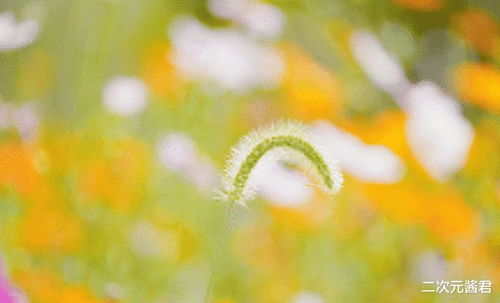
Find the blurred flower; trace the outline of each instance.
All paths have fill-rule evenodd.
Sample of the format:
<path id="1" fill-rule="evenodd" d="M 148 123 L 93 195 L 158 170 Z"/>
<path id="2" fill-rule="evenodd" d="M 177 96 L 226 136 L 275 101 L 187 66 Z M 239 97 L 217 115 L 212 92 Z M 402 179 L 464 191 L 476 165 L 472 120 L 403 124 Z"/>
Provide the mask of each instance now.
<path id="1" fill-rule="evenodd" d="M 474 239 L 478 234 L 480 226 L 480 219 L 475 210 L 469 207 L 463 199 L 453 188 L 447 187 L 442 187 L 434 191 L 426 189 L 405 179 L 396 185 L 364 184 L 363 187 L 367 195 L 376 208 L 391 218 L 402 224 L 411 225 L 420 225 L 424 226 L 434 235 L 443 241 L 452 242 L 457 241 Z"/>
<path id="2" fill-rule="evenodd" d="M 285 21 L 285 17 L 281 10 L 270 4 L 262 2 L 258 0 L 210 0 L 208 4 L 210 11 L 217 16 L 235 21 L 241 24 L 254 35 L 265 38 L 271 38 L 279 36 L 283 29 Z"/>
<path id="3" fill-rule="evenodd" d="M 33 107 L 33 104 L 28 103 L 24 103 L 12 112 L 12 122 L 14 126 L 17 130 L 21 137 L 25 141 L 33 141 L 36 137 L 38 132 L 39 124 L 39 119 L 35 110 Z"/>
<path id="4" fill-rule="evenodd" d="M 500 39 L 498 26 L 496 21 L 492 15 L 488 12 L 479 8 L 469 8 L 457 14 L 453 17 L 452 25 L 463 37 L 470 45 L 483 54 L 490 55 L 495 51 L 495 47 L 500 46 Z"/>
<path id="5" fill-rule="evenodd" d="M 369 145 L 364 143 L 357 137 L 347 132 L 340 130 L 330 123 L 320 119 L 313 124 L 313 133 L 322 140 L 329 153 L 339 161 L 341 167 L 348 173 L 361 180 L 366 182 L 383 183 L 393 183 L 397 182 L 402 178 L 404 171 L 404 165 L 401 159 L 385 146 L 381 145 Z"/>
<path id="6" fill-rule="evenodd" d="M 140 113 L 146 105 L 148 92 L 146 87 L 141 80 L 132 77 L 116 76 L 108 81 L 103 92 L 103 98 L 104 104 L 108 111 L 115 115 L 124 116 L 129 116 Z"/>
<path id="7" fill-rule="evenodd" d="M 15 271 L 12 278 L 19 284 L 29 297 L 30 301 L 35 302 L 42 302 L 46 303 L 53 302 L 58 302 L 62 289 L 63 284 L 59 278 L 49 271 L 32 268 Z"/>
<path id="8" fill-rule="evenodd" d="M 34 198 L 37 194 L 39 189 L 44 187 L 42 178 L 36 168 L 33 160 L 34 154 L 33 150 L 30 146 L 14 141 L 8 141 L 10 142 L 5 142 L 0 145 L 0 184 L 12 186 L 20 193 L 27 197 Z"/>
<path id="9" fill-rule="evenodd" d="M 325 302 L 322 297 L 318 294 L 311 292 L 302 292 L 298 294 L 297 294 L 293 300 L 292 299 L 292 303 L 323 303 Z"/>
<path id="10" fill-rule="evenodd" d="M 302 51 L 290 45 L 286 45 L 280 49 L 285 58 L 286 68 L 283 83 L 283 88 L 285 92 L 286 100 L 288 108 L 293 116 L 300 120 L 312 120 L 320 118 L 329 119 L 335 117 L 341 106 L 343 99 L 342 87 L 338 78 L 333 74 L 311 59 Z"/>
<path id="11" fill-rule="evenodd" d="M 465 63 L 458 67 L 455 72 L 455 85 L 458 93 L 464 100 L 489 110 L 500 112 L 500 70 L 493 65 L 470 63 Z"/>
<path id="12" fill-rule="evenodd" d="M 266 171 L 260 178 L 257 185 L 260 194 L 272 204 L 279 206 L 292 207 L 300 205 L 310 200 L 314 196 L 314 191 L 310 185 L 311 181 L 303 174 L 295 170 L 290 169 L 280 163 L 272 163 L 270 167 Z"/>
<path id="13" fill-rule="evenodd" d="M 92 294 L 90 290 L 84 287 L 78 286 L 73 287 L 66 287 L 60 295 L 59 300 L 54 302 L 61 303 L 103 303 L 106 301 L 98 299 Z"/>
<path id="14" fill-rule="evenodd" d="M 168 169 L 179 173 L 203 192 L 207 192 L 211 191 L 217 182 L 217 173 L 215 168 L 209 159 L 201 155 L 192 139 L 186 135 L 181 133 L 172 133 L 160 139 L 157 145 L 157 152 L 160 162 Z"/>
<path id="15" fill-rule="evenodd" d="M 42 251 L 59 252 L 73 252 L 77 250 L 82 243 L 83 237 L 83 229 L 82 222 L 75 216 L 66 210 L 60 209 L 56 206 L 38 205 L 36 204 L 29 207 L 26 214 L 22 219 L 20 227 L 22 243 L 26 249 L 38 252 Z"/>
<path id="16" fill-rule="evenodd" d="M 23 294 L 16 288 L 12 286 L 8 278 L 3 265 L 3 261 L 0 256 L 0 303 L 23 303 L 28 302 Z"/>
<path id="17" fill-rule="evenodd" d="M 149 172 L 149 152 L 145 144 L 135 139 L 124 139 L 113 142 L 109 147 L 111 150 L 107 159 L 94 159 L 82 169 L 80 177 L 80 185 L 83 190 L 94 198 L 101 200 L 117 211 L 126 212 L 133 210 L 144 191 L 144 180 Z"/>
<path id="18" fill-rule="evenodd" d="M 170 257 L 177 255 L 177 247 L 174 235 L 168 232 L 159 230 L 149 222 L 140 222 L 133 226 L 129 238 L 129 244 L 132 250 L 137 254 L 141 256 L 158 256 L 167 254 Z"/>
<path id="19" fill-rule="evenodd" d="M 36 38 L 38 36 L 39 28 L 38 22 L 35 20 L 28 20 L 16 23 L 14 15 L 10 12 L 4 12 L 0 14 L 0 51 L 6 51 L 13 50 L 24 47 L 32 43 Z"/>
<path id="20" fill-rule="evenodd" d="M 283 65 L 279 54 L 270 47 L 261 46 L 235 30 L 227 29 L 213 30 L 204 26 L 196 20 L 191 18 L 182 18 L 176 20 L 171 24 L 169 32 L 174 48 L 172 56 L 173 63 L 179 70 L 192 79 L 213 81 L 221 87 L 236 92 L 243 92 L 259 87 L 269 88 L 275 86 L 280 79 L 282 73 Z"/>
<path id="21" fill-rule="evenodd" d="M 447 279 L 448 263 L 442 255 L 437 252 L 433 251 L 427 251 L 415 257 L 412 272 L 414 280 L 419 282 L 423 281 Z"/>
<path id="22" fill-rule="evenodd" d="M 404 8 L 420 11 L 429 12 L 437 11 L 438 10 L 444 6 L 444 4 L 443 0 L 391 0 L 395 3 Z"/>
<path id="23" fill-rule="evenodd" d="M 38 134 L 39 128 L 39 119 L 36 111 L 32 102 L 27 102 L 17 106 L 7 103 L 0 103 L 0 130 L 3 128 L 12 128 L 16 129 L 21 138 L 25 141 L 31 142 L 35 140 Z"/>
<path id="24" fill-rule="evenodd" d="M 386 51 L 379 40 L 372 34 L 366 31 L 358 30 L 351 35 L 351 48 L 356 59 L 364 71 L 375 84 L 386 90 L 395 96 L 399 95 L 408 88 L 409 82 L 404 73 L 404 71 L 397 59 Z"/>
<path id="25" fill-rule="evenodd" d="M 463 167 L 473 136 L 473 131 L 472 127 L 462 114 L 458 102 L 446 94 L 436 85 L 430 82 L 423 82 L 413 85 L 408 82 L 401 67 L 397 61 L 383 49 L 379 41 L 372 35 L 366 32 L 358 32 L 353 35 L 353 51 L 367 74 L 376 84 L 389 91 L 408 116 L 406 131 L 410 147 L 415 156 L 431 175 L 438 180 L 444 180 Z"/>
<path id="26" fill-rule="evenodd" d="M 406 131 L 409 144 L 415 156 L 431 175 L 438 180 L 444 180 L 463 167 L 474 135 L 473 128 L 463 115 L 459 105 L 452 97 L 447 95 L 437 86 L 430 82 L 420 82 L 409 89 L 403 98 L 408 116 Z"/>
<path id="27" fill-rule="evenodd" d="M 142 59 L 141 70 L 141 74 L 145 83 L 151 92 L 167 98 L 171 101 L 175 98 L 179 96 L 180 92 L 184 89 L 185 83 L 170 59 L 171 55 L 171 51 L 167 43 L 162 41 L 157 41 L 148 46 Z"/>

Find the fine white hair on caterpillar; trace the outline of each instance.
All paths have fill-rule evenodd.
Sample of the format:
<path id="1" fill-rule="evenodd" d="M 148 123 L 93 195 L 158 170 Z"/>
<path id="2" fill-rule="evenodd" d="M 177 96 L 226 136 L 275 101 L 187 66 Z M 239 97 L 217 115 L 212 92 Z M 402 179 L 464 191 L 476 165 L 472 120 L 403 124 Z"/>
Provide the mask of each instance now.
<path id="1" fill-rule="evenodd" d="M 342 186 L 343 178 L 335 159 L 328 154 L 321 144 L 320 140 L 313 135 L 305 125 L 295 121 L 285 120 L 258 129 L 245 136 L 233 148 L 227 161 L 223 179 L 223 188 L 220 199 L 243 204 L 255 196 L 259 179 L 267 170 L 273 168 L 272 164 L 279 161 L 291 164 L 307 172 L 319 185 L 322 190 L 329 194 L 335 194 Z"/>

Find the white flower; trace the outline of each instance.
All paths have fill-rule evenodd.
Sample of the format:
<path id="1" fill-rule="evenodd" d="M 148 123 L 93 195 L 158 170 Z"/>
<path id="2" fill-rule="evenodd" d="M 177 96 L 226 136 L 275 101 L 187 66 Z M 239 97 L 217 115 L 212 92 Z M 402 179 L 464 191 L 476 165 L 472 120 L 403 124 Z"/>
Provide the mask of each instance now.
<path id="1" fill-rule="evenodd" d="M 281 163 L 272 163 L 265 173 L 261 175 L 257 185 L 259 194 L 262 196 L 272 204 L 280 206 L 292 207 L 300 205 L 309 201 L 313 197 L 314 192 L 310 185 L 311 181 L 303 174 L 295 170 L 290 169 L 286 167 Z"/>
<path id="2" fill-rule="evenodd" d="M 406 127 L 406 132 L 409 144 L 415 156 L 431 175 L 438 180 L 444 180 L 464 166 L 474 135 L 473 129 L 467 119 L 463 116 L 459 105 L 451 96 L 447 95 L 436 85 L 430 82 L 420 82 L 410 88 L 403 98 L 408 116 L 408 121 Z"/>
<path id="3" fill-rule="evenodd" d="M 292 299 L 292 303 L 323 303 L 325 302 L 323 298 L 318 294 L 311 292 L 302 292 L 298 294 L 297 294 L 293 300 Z"/>
<path id="4" fill-rule="evenodd" d="M 11 113 L 11 117 L 13 125 L 17 130 L 19 134 L 24 141 L 31 141 L 35 139 L 38 133 L 39 125 L 39 119 L 34 107 L 32 103 L 25 103 L 14 109 Z"/>
<path id="5" fill-rule="evenodd" d="M 36 38 L 38 34 L 39 30 L 39 26 L 37 20 L 28 20 L 17 23 L 14 16 L 11 12 L 4 12 L 0 14 L 0 50 L 6 51 L 13 50 L 24 47 L 32 43 Z"/>
<path id="6" fill-rule="evenodd" d="M 183 18 L 174 22 L 170 29 L 170 35 L 174 48 L 172 59 L 174 65 L 188 77 L 197 80 L 213 81 L 221 87 L 225 89 L 237 92 L 243 92 L 258 87 L 273 87 L 279 82 L 283 69 L 283 63 L 279 54 L 272 48 L 259 45 L 253 41 L 246 38 L 238 31 L 226 29 L 214 30 L 207 28 L 194 19 Z"/>
<path id="7" fill-rule="evenodd" d="M 327 121 L 320 120 L 313 123 L 312 128 L 313 133 L 318 137 L 322 139 L 323 144 L 330 154 L 338 160 L 340 165 L 346 172 L 359 179 L 366 182 L 381 183 L 393 183 L 397 182 L 402 178 L 404 171 L 404 165 L 401 159 L 385 146 L 379 145 L 369 145 L 364 143 L 357 137 L 349 133 L 339 129 Z"/>
<path id="8" fill-rule="evenodd" d="M 39 118 L 34 105 L 32 102 L 27 102 L 17 106 L 12 104 L 4 103 L 0 103 L 0 130 L 5 129 L 12 128 L 16 130 L 21 138 L 25 141 L 33 141 L 37 137 L 39 129 Z"/>
<path id="9" fill-rule="evenodd" d="M 403 91 L 408 87 L 409 83 L 404 73 L 404 71 L 397 59 L 386 51 L 379 40 L 372 34 L 366 31 L 358 30 L 353 33 L 350 40 L 351 48 L 355 57 L 363 70 L 372 81 L 377 85 L 395 95 L 397 95 Z"/>
<path id="10" fill-rule="evenodd" d="M 177 252 L 177 247 L 174 235 L 165 231 L 162 232 L 156 228 L 149 222 L 140 222 L 133 226 L 129 238 L 129 244 L 131 249 L 137 254 L 143 256 L 158 256 L 167 252 L 169 256 L 174 256 Z"/>
<path id="11" fill-rule="evenodd" d="M 118 76 L 109 80 L 104 89 L 103 94 L 103 102 L 108 111 L 119 116 L 130 116 L 141 112 L 146 105 L 148 92 L 144 83 L 139 79 L 131 77 Z"/>
<path id="12" fill-rule="evenodd" d="M 420 282 L 423 281 L 433 281 L 439 279 L 446 279 L 447 271 L 449 266 L 448 263 L 442 255 L 437 252 L 433 251 L 427 251 L 416 257 L 414 263 L 412 266 L 412 275 L 414 279 Z"/>
<path id="13" fill-rule="evenodd" d="M 157 153 L 160 161 L 164 167 L 180 174 L 186 179 L 195 185 L 199 189 L 204 192 L 210 192 L 215 186 L 217 182 L 217 173 L 215 168 L 211 161 L 205 157 L 201 155 L 197 149 L 196 144 L 187 135 L 180 133 L 171 133 L 160 139 L 157 145 Z"/>
<path id="14" fill-rule="evenodd" d="M 252 34 L 258 37 L 269 38 L 277 37 L 282 33 L 285 22 L 285 17 L 281 10 L 270 4 L 255 0 L 211 0 L 208 4 L 210 11 L 216 16 L 232 20 L 242 25 Z"/>

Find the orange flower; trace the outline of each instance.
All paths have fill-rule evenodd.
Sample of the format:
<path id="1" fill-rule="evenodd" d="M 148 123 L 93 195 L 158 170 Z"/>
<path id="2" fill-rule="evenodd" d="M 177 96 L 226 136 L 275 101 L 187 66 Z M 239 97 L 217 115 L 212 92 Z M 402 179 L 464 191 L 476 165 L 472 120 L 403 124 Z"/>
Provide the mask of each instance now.
<path id="1" fill-rule="evenodd" d="M 441 0 L 392 0 L 393 2 L 402 7 L 408 9 L 427 12 L 431 12 L 436 11 L 440 9 L 444 6 L 444 2 Z"/>
<path id="2" fill-rule="evenodd" d="M 14 282 L 22 289 L 33 302 L 46 303 L 52 303 L 56 302 L 62 290 L 62 283 L 57 277 L 47 271 L 39 270 L 24 270 L 15 272 L 12 277 Z"/>
<path id="3" fill-rule="evenodd" d="M 288 109 L 293 116 L 301 120 L 312 120 L 320 118 L 328 119 L 334 117 L 340 108 L 343 99 L 342 94 L 340 81 L 332 73 L 325 69 L 315 62 L 300 50 L 292 46 L 287 45 L 281 48 L 286 62 L 286 70 L 283 83 Z"/>
<path id="4" fill-rule="evenodd" d="M 159 96 L 166 97 L 170 100 L 176 100 L 181 98 L 176 98 L 183 89 L 185 84 L 180 75 L 175 68 L 170 62 L 170 50 L 168 44 L 162 41 L 156 41 L 149 46 L 146 50 L 142 60 L 141 71 L 142 76 L 145 82 L 151 91 Z"/>
<path id="5" fill-rule="evenodd" d="M 497 24 L 493 16 L 486 11 L 476 8 L 470 8 L 458 14 L 453 18 L 453 25 L 456 29 L 458 33 L 462 35 L 467 42 L 478 51 L 484 54 L 491 55 L 494 51 L 496 46 L 499 41 L 499 33 Z"/>
<path id="6" fill-rule="evenodd" d="M 495 66 L 484 64 L 466 63 L 458 67 L 455 73 L 455 86 L 460 96 L 466 101 L 492 111 L 500 112 L 500 72 Z"/>
<path id="7" fill-rule="evenodd" d="M 35 251 L 68 252 L 72 252 L 77 250 L 81 246 L 83 238 L 83 232 L 82 223 L 73 215 L 67 211 L 59 209 L 54 206 L 40 205 L 35 205 L 28 209 L 26 216 L 21 220 L 21 239 L 24 245 L 27 249 Z"/>
<path id="8" fill-rule="evenodd" d="M 100 300 L 94 297 L 90 291 L 86 288 L 82 287 L 69 287 L 64 290 L 61 294 L 59 300 L 55 302 L 62 303 L 104 303 L 104 300 Z"/>
<path id="9" fill-rule="evenodd" d="M 80 178 L 80 184 L 83 190 L 92 196 L 97 199 L 102 199 L 115 209 L 121 211 L 128 211 L 132 209 L 143 190 L 141 183 L 144 179 L 148 171 L 149 163 L 148 154 L 146 146 L 138 141 L 130 140 L 121 140 L 114 143 L 110 150 L 111 155 L 109 159 L 96 159 L 91 162 L 83 172 Z"/>
<path id="10" fill-rule="evenodd" d="M 422 225 L 428 228 L 430 232 L 439 238 L 445 241 L 464 240 L 473 238 L 478 234 L 479 224 L 479 218 L 475 211 L 468 206 L 454 189 L 441 187 L 433 189 L 423 189 L 421 184 L 410 183 L 407 179 L 399 184 L 395 185 L 385 185 L 365 184 L 364 188 L 367 195 L 376 208 L 388 216 L 402 224 L 413 225 Z"/>
<path id="11" fill-rule="evenodd" d="M 0 185 L 5 185 L 12 186 L 19 192 L 24 195 L 33 196 L 37 188 L 41 187 L 43 182 L 41 176 L 37 171 L 33 159 L 34 153 L 32 148 L 19 142 L 11 141 L 0 146 Z"/>

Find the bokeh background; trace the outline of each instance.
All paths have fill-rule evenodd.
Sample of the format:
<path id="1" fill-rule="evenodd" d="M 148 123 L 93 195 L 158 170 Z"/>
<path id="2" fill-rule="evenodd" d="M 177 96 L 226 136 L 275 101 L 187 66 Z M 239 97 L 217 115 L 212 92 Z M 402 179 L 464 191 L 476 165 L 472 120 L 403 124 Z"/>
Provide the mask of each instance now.
<path id="1" fill-rule="evenodd" d="M 88 303 L 93 302 L 281 302 L 304 303 L 349 302 L 497 302 L 500 279 L 500 117 L 500 56 L 499 3 L 495 0 L 287 0 L 266 1 L 256 0 L 80 0 L 1 0 L 0 5 L 0 247 L 1 257 L 0 302 Z M 345 176 L 344 188 L 333 198 L 320 193 L 303 172 L 278 163 L 262 180 L 258 198 L 228 214 L 227 203 L 213 199 L 224 163 L 232 145 L 247 132 L 282 118 L 295 119 L 311 126 L 343 169 Z M 491 295 L 437 294 L 421 293 L 423 280 L 492 280 Z"/>

